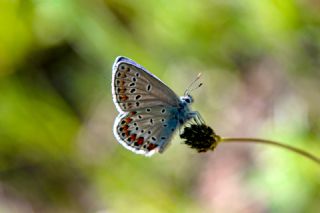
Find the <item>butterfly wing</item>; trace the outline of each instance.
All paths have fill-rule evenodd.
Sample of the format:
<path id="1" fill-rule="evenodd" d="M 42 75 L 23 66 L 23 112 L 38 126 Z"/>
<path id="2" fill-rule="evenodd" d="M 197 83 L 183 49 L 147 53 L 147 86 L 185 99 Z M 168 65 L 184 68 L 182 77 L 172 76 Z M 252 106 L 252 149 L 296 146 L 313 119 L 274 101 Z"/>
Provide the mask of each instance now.
<path id="1" fill-rule="evenodd" d="M 163 82 L 140 65 L 129 59 L 125 57 L 118 57 L 115 61 L 113 66 L 112 85 L 112 90 L 113 100 L 119 112 L 128 112 L 133 110 L 142 109 L 147 107 L 162 106 L 166 106 L 177 107 L 179 104 L 179 99 L 177 95 L 167 86 Z"/>
<path id="2" fill-rule="evenodd" d="M 112 86 L 112 90 L 113 100 L 120 114 L 116 119 L 114 125 L 114 133 L 119 142 L 128 149 L 136 153 L 150 156 L 156 152 L 163 152 L 178 125 L 177 111 L 180 101 L 177 95 L 159 79 L 140 65 L 129 59 L 124 57 L 118 57 L 113 65 Z"/>
<path id="3" fill-rule="evenodd" d="M 149 156 L 159 151 L 161 154 L 169 143 L 172 136 L 178 125 L 178 120 L 176 116 L 177 110 L 176 108 L 169 108 L 158 106 L 154 106 L 156 107 L 141 109 L 127 113 L 119 114 L 114 124 L 114 133 L 119 142 L 125 147 L 130 150 L 138 154 L 143 154 Z"/>

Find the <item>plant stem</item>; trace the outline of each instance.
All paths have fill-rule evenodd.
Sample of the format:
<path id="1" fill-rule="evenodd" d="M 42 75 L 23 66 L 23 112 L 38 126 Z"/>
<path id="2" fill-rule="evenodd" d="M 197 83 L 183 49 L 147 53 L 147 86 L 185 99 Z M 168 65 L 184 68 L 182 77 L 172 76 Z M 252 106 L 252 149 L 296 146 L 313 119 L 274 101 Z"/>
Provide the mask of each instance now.
<path id="1" fill-rule="evenodd" d="M 317 157 L 305 151 L 298 148 L 293 147 L 289 145 L 284 144 L 270 140 L 261 139 L 255 138 L 220 138 L 219 142 L 245 142 L 258 143 L 274 145 L 288 150 L 296 153 L 315 162 L 320 165 L 320 158 Z"/>

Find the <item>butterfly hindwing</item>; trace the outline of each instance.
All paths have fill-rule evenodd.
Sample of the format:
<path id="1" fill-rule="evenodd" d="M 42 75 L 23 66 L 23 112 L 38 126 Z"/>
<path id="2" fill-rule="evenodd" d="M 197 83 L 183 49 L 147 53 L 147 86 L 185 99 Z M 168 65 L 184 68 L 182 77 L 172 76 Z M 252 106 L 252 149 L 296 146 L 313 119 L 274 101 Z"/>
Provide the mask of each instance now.
<path id="1" fill-rule="evenodd" d="M 154 154 L 155 152 L 159 151 L 160 153 L 164 151 L 178 125 L 178 119 L 174 116 L 175 114 L 174 108 L 168 108 L 162 107 L 156 106 L 158 107 L 147 108 L 129 112 L 119 115 L 114 125 L 114 133 L 121 144 L 125 146 L 126 148 L 139 154 L 150 155 Z"/>
<path id="2" fill-rule="evenodd" d="M 179 99 L 176 94 L 159 79 L 141 66 L 129 59 L 124 57 L 118 57 L 115 62 L 113 69 L 112 93 L 115 104 L 120 112 L 127 112 L 148 107 L 159 106 L 170 106 L 177 107 L 179 103 Z"/>

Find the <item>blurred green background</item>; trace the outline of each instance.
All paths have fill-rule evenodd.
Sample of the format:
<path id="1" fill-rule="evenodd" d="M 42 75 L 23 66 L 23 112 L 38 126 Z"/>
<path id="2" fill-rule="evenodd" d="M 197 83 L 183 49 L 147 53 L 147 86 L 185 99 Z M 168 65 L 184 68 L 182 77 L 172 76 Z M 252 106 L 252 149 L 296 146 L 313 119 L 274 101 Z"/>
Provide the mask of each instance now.
<path id="1" fill-rule="evenodd" d="M 212 153 L 199 154 L 185 146 L 176 134 L 170 148 L 163 154 L 148 158 L 131 153 L 118 144 L 112 133 L 112 125 L 117 112 L 112 102 L 111 91 L 111 67 L 116 56 L 123 55 L 133 59 L 155 74 L 170 86 L 177 94 L 182 95 L 188 84 L 201 72 L 204 86 L 192 93 L 195 100 L 193 108 L 201 113 L 206 122 L 221 136 L 256 137 L 272 139 L 305 149 L 320 156 L 320 3 L 316 0 L 174 0 L 142 1 L 116 0 L 0 0 L 0 212 L 26 213 L 37 212 L 144 212 L 247 212 L 320 212 L 320 168 L 314 163 L 292 153 L 263 145 L 233 144 L 222 144 Z"/>

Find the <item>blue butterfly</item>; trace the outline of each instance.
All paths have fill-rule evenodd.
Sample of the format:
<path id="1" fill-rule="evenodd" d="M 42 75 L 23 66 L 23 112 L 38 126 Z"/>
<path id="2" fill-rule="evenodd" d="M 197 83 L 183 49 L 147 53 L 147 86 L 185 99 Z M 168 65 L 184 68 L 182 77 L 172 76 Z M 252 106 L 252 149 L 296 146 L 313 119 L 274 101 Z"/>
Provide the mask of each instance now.
<path id="1" fill-rule="evenodd" d="M 112 94 L 114 103 L 119 113 L 118 117 L 115 119 L 113 132 L 116 138 L 124 147 L 138 154 L 150 156 L 157 152 L 161 153 L 165 150 L 169 143 L 175 130 L 185 124 L 188 120 L 193 119 L 199 122 L 203 122 L 198 112 L 190 110 L 189 105 L 194 101 L 189 93 L 191 90 L 187 89 L 184 95 L 180 98 L 167 86 L 158 78 L 149 72 L 143 67 L 132 60 L 122 56 L 118 56 L 114 62 L 112 76 Z"/>

